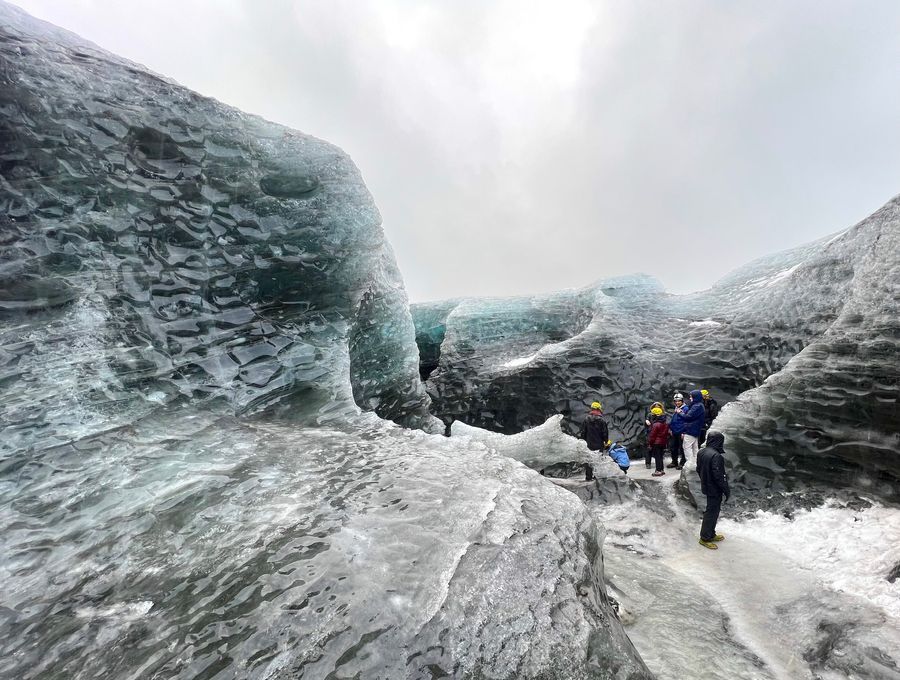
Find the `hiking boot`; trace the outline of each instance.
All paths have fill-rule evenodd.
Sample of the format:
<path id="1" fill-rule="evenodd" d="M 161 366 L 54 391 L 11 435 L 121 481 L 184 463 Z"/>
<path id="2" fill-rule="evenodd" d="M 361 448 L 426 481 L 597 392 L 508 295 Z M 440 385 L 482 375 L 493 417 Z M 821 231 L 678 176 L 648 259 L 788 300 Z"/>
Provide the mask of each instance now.
<path id="1" fill-rule="evenodd" d="M 718 549 L 718 547 L 715 542 L 710 541 L 706 541 L 700 538 L 699 543 L 699 544 L 709 549 L 714 550 Z"/>
<path id="2" fill-rule="evenodd" d="M 712 541 L 717 542 L 719 542 L 725 539 L 725 536 L 721 534 L 716 534 L 712 540 Z"/>
<path id="3" fill-rule="evenodd" d="M 665 467 L 672 469 L 670 468 L 676 468 L 678 467 L 677 464 L 673 463 L 670 464 Z"/>
<path id="4" fill-rule="evenodd" d="M 645 465 L 646 469 L 650 469 L 651 468 L 651 464 L 648 463 Z"/>
<path id="5" fill-rule="evenodd" d="M 665 472 L 663 471 L 654 471 L 651 476 L 656 477 L 665 475 Z"/>
<path id="6" fill-rule="evenodd" d="M 683 465 L 674 466 L 676 467 L 676 470 L 681 470 L 683 467 Z"/>

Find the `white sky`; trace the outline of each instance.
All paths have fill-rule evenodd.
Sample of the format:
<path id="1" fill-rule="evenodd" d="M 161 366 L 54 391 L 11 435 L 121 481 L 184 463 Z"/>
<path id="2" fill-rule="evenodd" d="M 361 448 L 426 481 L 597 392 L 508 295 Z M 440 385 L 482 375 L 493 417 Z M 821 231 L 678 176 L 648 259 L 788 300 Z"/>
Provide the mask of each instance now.
<path id="1" fill-rule="evenodd" d="M 677 4 L 646 1 L 395 0 L 14 0 L 20 7 L 202 93 L 337 144 L 354 158 L 377 202 L 413 301 L 468 295 L 526 294 L 584 285 L 602 277 L 641 271 L 655 275 L 676 293 L 701 288 L 750 259 L 829 234 L 862 219 L 900 191 L 900 2 L 815 0 L 783 2 L 680 0 Z"/>

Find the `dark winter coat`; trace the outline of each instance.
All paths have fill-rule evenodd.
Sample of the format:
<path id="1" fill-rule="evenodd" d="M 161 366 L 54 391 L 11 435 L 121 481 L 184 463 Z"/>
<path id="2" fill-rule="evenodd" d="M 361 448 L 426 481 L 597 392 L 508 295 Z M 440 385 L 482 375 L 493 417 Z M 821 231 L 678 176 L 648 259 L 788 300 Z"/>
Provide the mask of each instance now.
<path id="1" fill-rule="evenodd" d="M 648 437 L 648 445 L 652 446 L 656 445 L 660 446 L 664 446 L 668 443 L 669 427 L 665 420 L 665 416 L 659 416 L 651 425 Z"/>
<path id="2" fill-rule="evenodd" d="M 710 398 L 703 401 L 705 412 L 705 428 L 708 430 L 711 426 L 719 411 L 719 407 L 717 401 L 711 398 Z"/>
<path id="3" fill-rule="evenodd" d="M 699 451 L 697 461 L 697 472 L 701 481 L 701 492 L 707 496 L 722 496 L 727 499 L 730 494 L 724 463 L 724 435 L 715 431 L 710 431 L 707 437 L 707 445 Z"/>
<path id="4" fill-rule="evenodd" d="M 705 425 L 705 411 L 700 390 L 695 390 L 691 392 L 692 403 L 683 418 L 684 428 L 684 433 L 695 437 L 699 437 Z"/>
<path id="5" fill-rule="evenodd" d="M 684 421 L 684 415 L 687 411 L 687 405 L 682 405 L 681 409 L 676 408 L 671 419 L 669 426 L 672 434 L 675 435 L 680 435 L 684 433 L 685 424 Z"/>
<path id="6" fill-rule="evenodd" d="M 586 441 L 589 450 L 595 451 L 604 450 L 608 439 L 608 426 L 603 416 L 601 411 L 593 410 L 585 417 L 581 427 L 580 437 Z"/>

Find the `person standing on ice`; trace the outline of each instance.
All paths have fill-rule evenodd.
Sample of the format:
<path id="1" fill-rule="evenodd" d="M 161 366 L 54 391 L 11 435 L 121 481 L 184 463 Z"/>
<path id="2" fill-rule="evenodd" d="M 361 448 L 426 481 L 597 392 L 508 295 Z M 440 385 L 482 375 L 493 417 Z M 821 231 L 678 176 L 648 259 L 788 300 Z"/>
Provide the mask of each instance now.
<path id="1" fill-rule="evenodd" d="M 697 461 L 697 470 L 701 483 L 701 491 L 706 497 L 707 502 L 701 526 L 699 543 L 708 549 L 718 549 L 717 542 L 724 540 L 724 536 L 715 532 L 718 518 L 723 500 L 727 501 L 730 495 L 730 491 L 724 464 L 724 435 L 716 431 L 709 431 L 707 445 L 700 451 Z"/>
<path id="2" fill-rule="evenodd" d="M 700 390 L 693 390 L 690 394 L 691 402 L 690 406 L 683 417 L 684 431 L 683 438 L 683 444 L 686 461 L 690 459 L 696 460 L 696 457 L 699 450 L 699 438 L 705 424 L 705 409 L 702 400 L 702 395 Z"/>
<path id="3" fill-rule="evenodd" d="M 667 466 L 669 468 L 681 469 L 685 461 L 683 441 L 684 426 L 684 416 L 687 411 L 687 407 L 684 404 L 682 393 L 675 393 L 673 399 L 675 408 L 669 424 L 670 430 L 670 451 L 672 458 L 672 463 Z"/>
<path id="4" fill-rule="evenodd" d="M 663 408 L 660 406 L 656 406 L 651 409 L 651 416 L 653 419 L 648 436 L 648 445 L 655 461 L 656 470 L 651 475 L 657 477 L 665 474 L 663 467 L 665 448 L 668 440 L 669 432 L 669 428 Z"/>
<path id="5" fill-rule="evenodd" d="M 606 449 L 609 434 L 608 427 L 602 412 L 602 406 L 600 402 L 594 401 L 591 405 L 591 410 L 584 419 L 581 426 L 580 434 L 580 438 L 584 439 L 590 451 L 602 451 Z M 593 471 L 589 463 L 585 463 L 585 473 L 586 481 L 593 479 Z"/>
<path id="6" fill-rule="evenodd" d="M 717 401 L 711 398 L 710 393 L 705 389 L 701 389 L 701 394 L 705 411 L 705 423 L 699 439 L 699 446 L 703 447 L 706 435 L 718 413 L 719 409 Z"/>
<path id="7" fill-rule="evenodd" d="M 664 407 L 662 403 L 657 401 L 658 402 L 653 402 L 645 419 L 645 436 L 648 440 L 646 453 L 645 456 L 645 466 L 647 469 L 651 469 L 652 451 L 649 441 L 650 430 L 653 423 L 656 419 L 654 413 L 654 409 L 659 409 L 664 412 Z"/>

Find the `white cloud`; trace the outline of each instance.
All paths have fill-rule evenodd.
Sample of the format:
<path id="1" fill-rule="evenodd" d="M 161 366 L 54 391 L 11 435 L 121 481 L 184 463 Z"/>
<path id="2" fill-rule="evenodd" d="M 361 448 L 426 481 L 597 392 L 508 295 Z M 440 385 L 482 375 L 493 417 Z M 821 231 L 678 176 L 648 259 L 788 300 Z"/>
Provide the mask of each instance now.
<path id="1" fill-rule="evenodd" d="M 900 70 L 900 5 L 886 0 L 860 6 L 809 0 L 786 3 L 688 1 L 676 4 L 601 2 L 350 0 L 164 0 L 140 5 L 109 0 L 17 0 L 22 7 L 201 92 L 336 143 L 353 155 L 377 201 L 413 300 L 476 294 L 493 295 L 538 292 L 585 284 L 602 276 L 642 271 L 657 275 L 672 289 L 699 288 L 754 257 L 830 233 L 857 221 L 900 190 Z"/>

